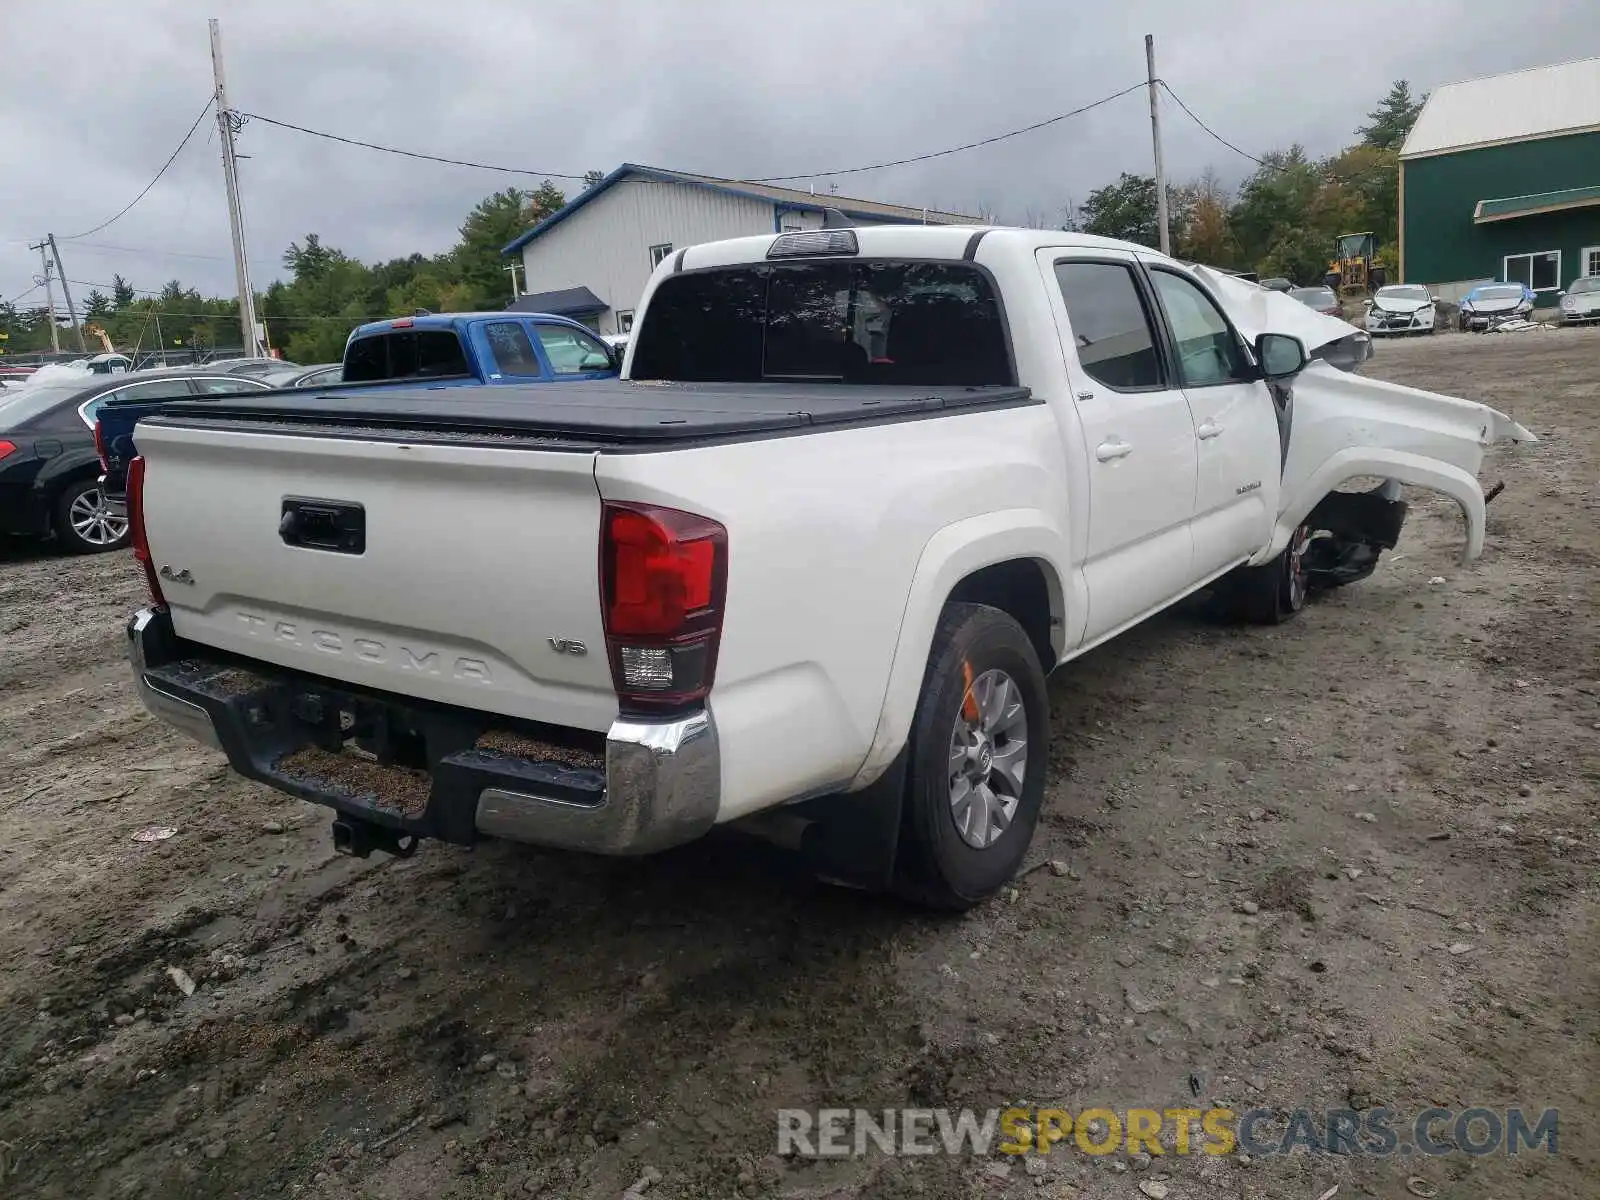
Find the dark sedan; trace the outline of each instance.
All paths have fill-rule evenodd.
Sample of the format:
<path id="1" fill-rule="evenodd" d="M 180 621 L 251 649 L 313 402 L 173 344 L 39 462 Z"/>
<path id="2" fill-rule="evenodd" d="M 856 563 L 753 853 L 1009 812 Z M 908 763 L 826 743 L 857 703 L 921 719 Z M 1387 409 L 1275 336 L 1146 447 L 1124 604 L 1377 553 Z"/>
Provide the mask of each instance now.
<path id="1" fill-rule="evenodd" d="M 126 517 L 108 502 L 100 482 L 101 465 L 94 441 L 95 412 L 109 399 L 160 400 L 266 390 L 266 385 L 250 377 L 179 370 L 43 381 L 0 392 L 0 534 L 55 538 L 61 548 L 77 554 L 114 550 L 125 544 L 129 533 Z"/>
<path id="2" fill-rule="evenodd" d="M 288 365 L 279 369 L 253 375 L 276 388 L 316 387 L 343 382 L 343 363 L 329 363 L 309 366 Z"/>

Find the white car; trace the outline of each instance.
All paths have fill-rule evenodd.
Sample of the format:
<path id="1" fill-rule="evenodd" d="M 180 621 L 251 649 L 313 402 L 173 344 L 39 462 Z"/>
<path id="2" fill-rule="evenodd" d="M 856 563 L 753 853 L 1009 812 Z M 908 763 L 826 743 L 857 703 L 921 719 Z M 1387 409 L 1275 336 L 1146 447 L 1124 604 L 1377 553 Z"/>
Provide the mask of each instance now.
<path id="1" fill-rule="evenodd" d="M 1374 336 L 1396 334 L 1418 333 L 1433 334 L 1435 326 L 1437 298 L 1425 287 L 1418 285 L 1391 285 L 1379 289 L 1367 303 L 1365 329 Z"/>
<path id="2" fill-rule="evenodd" d="M 694 245 L 663 260 L 645 289 L 621 379 L 449 391 L 271 392 L 174 405 L 142 421 L 128 483 L 133 539 L 152 597 L 128 628 L 136 685 L 148 708 L 176 727 L 224 751 L 238 773 L 334 810 L 336 849 L 409 853 L 423 836 L 465 843 L 487 836 L 612 855 L 657 852 L 738 820 L 796 840 L 822 874 L 954 909 L 995 894 L 1021 865 L 1040 815 L 1051 758 L 1046 674 L 1184 597 L 1210 586 L 1244 618 L 1275 624 L 1298 614 L 1311 591 L 1364 579 L 1401 534 L 1401 483 L 1445 493 L 1464 511 L 1468 559 L 1483 548 L 1486 503 L 1476 475 L 1488 445 L 1532 435 L 1492 407 L 1363 377 L 1309 357 L 1362 335 L 1292 299 L 1131 244 L 1062 231 L 886 225 L 784 233 Z M 1370 492 L 1339 490 L 1358 476 L 1390 481 Z"/>
<path id="3" fill-rule="evenodd" d="M 1577 278 L 1567 289 L 1560 302 L 1561 320 L 1564 325 L 1600 321 L 1600 275 Z"/>

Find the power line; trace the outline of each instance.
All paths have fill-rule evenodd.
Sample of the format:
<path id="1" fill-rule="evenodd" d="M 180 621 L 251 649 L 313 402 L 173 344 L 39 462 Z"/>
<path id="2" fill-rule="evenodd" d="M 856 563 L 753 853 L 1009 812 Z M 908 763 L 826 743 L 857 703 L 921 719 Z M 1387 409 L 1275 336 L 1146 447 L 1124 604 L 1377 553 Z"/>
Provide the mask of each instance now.
<path id="1" fill-rule="evenodd" d="M 743 182 L 772 183 L 860 173 L 931 160 L 993 144 L 1032 132 L 1083 114 L 1146 86 L 1141 82 L 1070 111 L 1055 115 L 1028 125 L 957 146 L 905 158 L 833 170 L 764 177 L 746 177 Z M 587 174 L 537 170 L 451 158 L 408 150 L 344 136 L 252 113 L 240 111 L 238 116 L 322 139 L 413 159 L 545 179 L 584 180 Z"/>
<path id="2" fill-rule="evenodd" d="M 1270 165 L 1264 160 L 1246 151 L 1224 138 L 1199 118 L 1171 88 L 1165 81 L 1157 79 L 1158 84 L 1200 128 L 1225 147 L 1261 166 Z"/>
<path id="3" fill-rule="evenodd" d="M 40 282 L 4 302 L 9 305 L 13 304 L 39 290 L 44 286 L 42 282 Z"/>
<path id="4" fill-rule="evenodd" d="M 1147 86 L 1146 80 L 1140 82 L 1080 107 L 1016 129 L 950 148 L 906 158 L 835 170 L 765 177 L 750 177 L 745 182 L 771 183 L 859 173 L 926 161 L 993 144 L 1035 131 L 1085 113 Z"/>
<path id="5" fill-rule="evenodd" d="M 59 240 L 75 240 L 93 235 L 112 224 L 123 216 L 142 200 L 162 177 L 188 143 L 209 111 L 213 102 L 209 96 L 206 104 L 174 151 L 169 156 L 152 180 L 122 209 L 109 219 L 83 233 L 68 236 Z"/>
<path id="6" fill-rule="evenodd" d="M 184 258 L 206 261 L 229 262 L 232 257 L 219 255 L 163 249 L 149 249 L 94 242 L 79 242 L 80 247 L 119 253 L 124 253 L 153 258 Z M 270 261 L 263 259 L 255 259 L 251 261 L 261 264 Z"/>
<path id="7" fill-rule="evenodd" d="M 1325 178 L 1343 183 L 1353 183 L 1371 177 L 1379 177 L 1386 171 L 1382 165 L 1352 174 L 1344 175 L 1312 162 L 1288 163 L 1277 162 L 1255 156 L 1222 137 L 1196 115 L 1170 87 L 1165 81 L 1157 79 L 1158 83 L 1167 93 L 1198 126 L 1214 139 L 1227 148 L 1270 171 L 1283 173 L 1298 165 L 1317 171 Z"/>
<path id="8" fill-rule="evenodd" d="M 552 178 L 583 180 L 586 173 L 567 173 L 526 169 L 450 158 L 396 148 L 313 129 L 253 113 L 238 111 L 237 116 L 331 141 L 414 159 L 504 173 L 540 178 Z"/>

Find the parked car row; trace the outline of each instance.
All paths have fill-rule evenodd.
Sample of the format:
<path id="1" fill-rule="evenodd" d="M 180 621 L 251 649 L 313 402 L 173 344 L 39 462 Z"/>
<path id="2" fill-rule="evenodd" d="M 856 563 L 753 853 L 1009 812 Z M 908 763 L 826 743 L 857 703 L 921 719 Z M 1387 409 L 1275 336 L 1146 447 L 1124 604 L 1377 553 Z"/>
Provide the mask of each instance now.
<path id="1" fill-rule="evenodd" d="M 389 390 L 425 382 L 431 387 L 474 387 L 612 378 L 617 374 L 623 352 L 572 320 L 542 314 L 470 313 L 407 317 L 361 325 L 351 334 L 342 362 L 301 365 L 270 358 L 242 358 L 165 370 L 95 374 L 85 372 L 0 393 L 0 533 L 54 538 L 68 552 L 87 553 L 120 548 L 129 537 L 124 492 L 128 464 L 138 452 L 132 440 L 138 422 L 173 402 L 290 389 Z"/>
<path id="2" fill-rule="evenodd" d="M 63 549 L 77 554 L 114 550 L 127 542 L 128 524 L 125 514 L 110 503 L 101 481 L 102 466 L 96 445 L 95 429 L 99 410 L 110 401 L 157 403 L 272 390 L 266 383 L 250 377 L 189 369 L 104 375 L 86 375 L 36 382 L 0 395 L 0 534 L 53 537 Z"/>

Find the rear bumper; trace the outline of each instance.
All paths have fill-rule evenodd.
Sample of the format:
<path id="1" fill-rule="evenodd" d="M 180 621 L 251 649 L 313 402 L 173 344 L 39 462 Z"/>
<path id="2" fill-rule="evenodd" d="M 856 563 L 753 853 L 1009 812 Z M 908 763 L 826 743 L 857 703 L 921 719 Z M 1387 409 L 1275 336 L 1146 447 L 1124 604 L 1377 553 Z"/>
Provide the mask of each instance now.
<path id="1" fill-rule="evenodd" d="M 152 713 L 188 736 L 225 752 L 234 771 L 280 790 L 403 834 L 469 844 L 481 835 L 600 854 L 627 855 L 654 852 L 698 838 L 714 825 L 720 800 L 720 750 L 714 723 L 706 710 L 664 722 L 615 721 L 601 746 L 563 729 L 506 728 L 511 722 L 486 714 L 365 690 L 240 659 L 177 638 L 166 609 L 138 611 L 128 625 L 129 654 L 140 699 Z"/>

